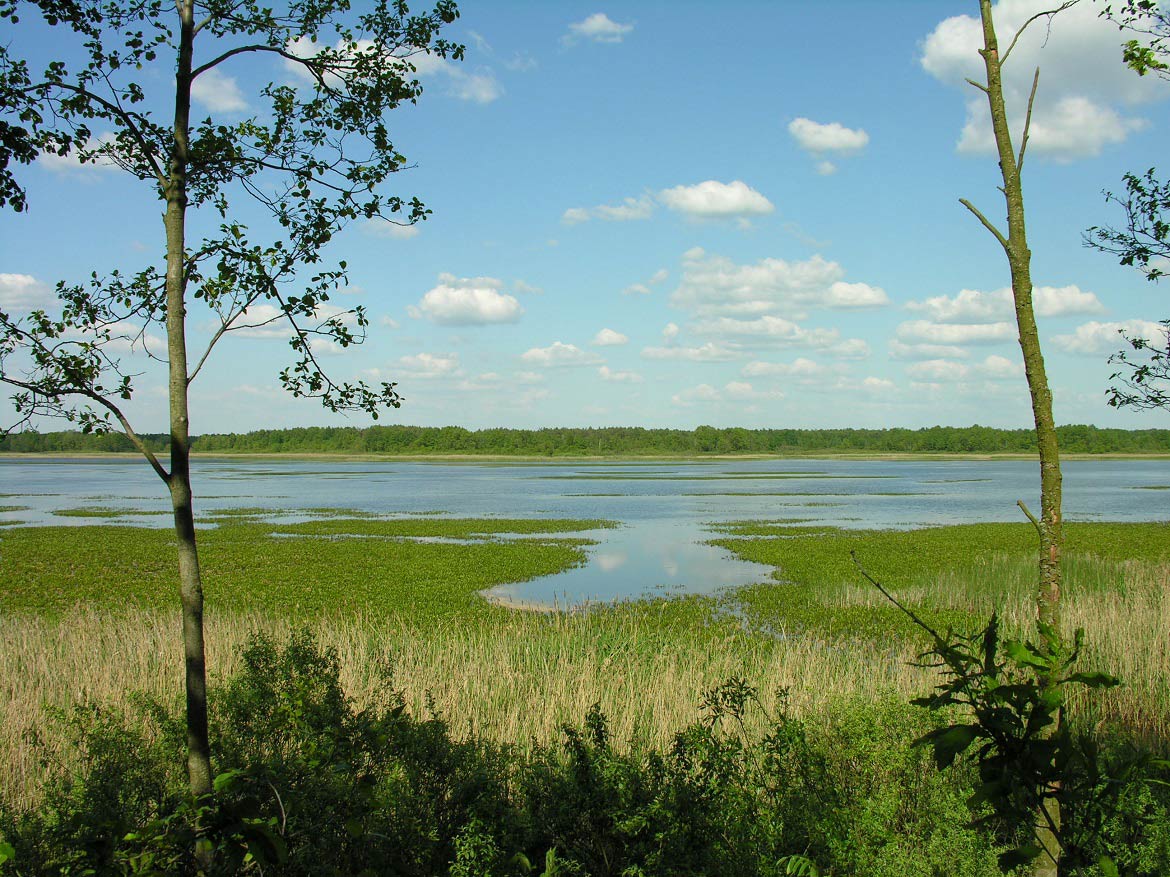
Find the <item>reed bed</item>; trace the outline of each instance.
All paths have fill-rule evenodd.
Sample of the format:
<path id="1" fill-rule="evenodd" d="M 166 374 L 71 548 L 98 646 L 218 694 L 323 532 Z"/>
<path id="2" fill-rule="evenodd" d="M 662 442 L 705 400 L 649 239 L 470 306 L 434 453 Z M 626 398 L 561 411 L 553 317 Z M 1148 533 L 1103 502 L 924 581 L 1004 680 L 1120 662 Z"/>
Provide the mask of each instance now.
<path id="1" fill-rule="evenodd" d="M 796 637 L 776 640 L 743 633 L 723 624 L 724 635 L 694 636 L 655 622 L 653 603 L 631 609 L 543 616 L 517 612 L 497 617 L 491 625 L 442 624 L 423 627 L 398 619 L 352 617 L 320 620 L 311 627 L 321 644 L 337 650 L 347 691 L 360 704 L 373 702 L 391 685 L 402 692 L 411 711 L 420 716 L 433 709 L 448 719 L 456 735 L 477 735 L 523 747 L 556 739 L 563 722 L 579 723 L 592 703 L 599 703 L 622 745 L 668 745 L 674 733 L 700 718 L 702 693 L 736 675 L 758 687 L 768 713 L 778 710 L 777 691 L 788 688 L 787 708 L 798 716 L 817 717 L 836 699 L 894 692 L 903 699 L 923 690 L 926 680 L 921 671 L 909 666 L 910 650 L 877 651 L 870 643 Z M 182 688 L 176 612 L 135 609 L 119 613 L 78 610 L 56 621 L 28 615 L 0 619 L 0 798 L 26 806 L 35 802 L 44 774 L 42 752 L 66 753 L 64 726 L 47 718 L 52 712 L 88 702 L 134 713 L 133 692 L 144 692 L 178 708 Z M 214 681 L 231 675 L 243 645 L 258 631 L 282 639 L 299 626 L 287 619 L 263 614 L 230 614 L 208 619 L 208 653 Z M 29 733 L 34 731 L 46 741 L 41 748 L 29 744 Z"/>

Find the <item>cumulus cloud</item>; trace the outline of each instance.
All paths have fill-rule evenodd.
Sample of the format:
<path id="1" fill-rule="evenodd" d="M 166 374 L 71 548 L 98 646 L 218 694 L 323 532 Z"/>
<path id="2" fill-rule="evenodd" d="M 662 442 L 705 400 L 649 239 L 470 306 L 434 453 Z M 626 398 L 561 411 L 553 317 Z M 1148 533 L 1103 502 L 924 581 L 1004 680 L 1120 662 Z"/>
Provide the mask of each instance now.
<path id="1" fill-rule="evenodd" d="M 765 315 L 751 320 L 745 320 L 728 317 L 721 317 L 700 321 L 695 324 L 694 330 L 697 334 L 712 335 L 769 344 L 824 347 L 838 341 L 840 333 L 835 329 L 806 329 L 791 321 L 771 315 Z"/>
<path id="2" fill-rule="evenodd" d="M 483 104 L 494 102 L 505 93 L 492 70 L 485 68 L 473 71 L 431 52 L 418 52 L 407 58 L 396 56 L 386 56 L 385 61 L 401 68 L 404 78 L 409 79 L 415 75 L 422 80 L 432 78 L 444 80 L 447 84 L 446 95 L 462 100 Z M 295 58 L 310 58 L 322 52 L 324 47 L 309 37 L 303 36 L 286 44 L 285 50 Z M 286 58 L 284 62 L 286 69 L 298 80 L 308 83 L 314 81 L 312 74 L 300 63 L 292 58 Z M 367 52 L 374 48 L 372 41 L 359 40 L 356 45 L 356 52 Z M 334 49 L 341 50 L 345 45 L 339 41 Z"/>
<path id="3" fill-rule="evenodd" d="M 569 208 L 562 215 L 562 223 L 569 225 L 578 224 L 593 219 L 612 222 L 634 221 L 647 219 L 653 214 L 654 206 L 649 196 L 642 196 L 638 198 L 627 197 L 621 203 L 609 205 L 600 205 L 590 208 Z"/>
<path id="4" fill-rule="evenodd" d="M 701 403 L 713 403 L 725 401 L 741 402 L 745 401 L 776 400 L 784 398 L 783 390 L 775 389 L 762 391 L 754 388 L 752 384 L 742 381 L 730 381 L 720 390 L 706 383 L 684 390 L 672 396 L 672 401 L 676 406 L 687 407 Z"/>
<path id="5" fill-rule="evenodd" d="M 603 380 L 612 382 L 633 383 L 642 383 L 643 377 L 639 374 L 632 371 L 618 371 L 612 370 L 607 366 L 602 365 L 599 369 L 599 373 Z"/>
<path id="6" fill-rule="evenodd" d="M 117 166 L 109 159 L 99 155 L 88 159 L 83 163 L 80 158 L 78 150 L 72 149 L 63 156 L 50 152 L 41 152 L 37 158 L 37 164 L 55 174 L 81 180 L 92 179 L 97 175 L 118 170 Z M 87 155 L 114 142 L 115 136 L 108 132 L 88 139 L 83 150 Z"/>
<path id="7" fill-rule="evenodd" d="M 600 43 L 619 43 L 634 30 L 634 25 L 619 23 L 612 20 L 604 13 L 599 12 L 590 15 L 581 21 L 570 24 L 568 33 L 563 37 L 563 42 L 570 45 L 580 40 L 585 40 Z"/>
<path id="8" fill-rule="evenodd" d="M 23 313 L 35 310 L 48 310 L 56 301 L 54 291 L 50 286 L 30 275 L 17 273 L 0 273 L 0 309 L 14 313 Z"/>
<path id="9" fill-rule="evenodd" d="M 615 346 L 627 344 L 629 340 L 628 336 L 609 328 L 603 328 L 592 339 L 591 344 L 595 346 Z"/>
<path id="10" fill-rule="evenodd" d="M 820 378 L 834 371 L 807 358 L 800 357 L 789 363 L 777 362 L 754 361 L 747 364 L 741 369 L 741 374 L 747 377 L 788 377 L 800 379 L 809 379 Z"/>
<path id="11" fill-rule="evenodd" d="M 643 283 L 634 283 L 622 290 L 624 295 L 648 295 L 652 293 L 651 287 L 659 285 L 669 277 L 669 271 L 664 268 L 658 270 L 649 278 Z"/>
<path id="12" fill-rule="evenodd" d="M 672 402 L 677 405 L 688 406 L 700 402 L 715 402 L 721 398 L 718 390 L 706 383 L 684 390 L 672 396 Z"/>
<path id="13" fill-rule="evenodd" d="M 963 324 L 934 322 L 926 320 L 917 320 L 900 323 L 896 331 L 898 340 L 907 343 L 919 343 L 951 345 L 998 343 L 1015 339 L 1017 334 L 1014 326 L 1007 322 L 1001 322 L 981 324 Z"/>
<path id="14" fill-rule="evenodd" d="M 825 153 L 844 156 L 859 152 L 869 143 L 868 133 L 861 129 L 851 129 L 836 122 L 822 124 L 803 117 L 798 117 L 790 122 L 788 126 L 789 133 L 802 148 L 814 156 L 820 159 L 815 167 L 820 175 L 830 175 L 838 169 L 834 163 L 824 158 Z"/>
<path id="15" fill-rule="evenodd" d="M 806 261 L 792 262 L 767 257 L 753 264 L 738 264 L 724 257 L 711 255 L 697 248 L 684 254 L 682 279 L 670 299 L 673 305 L 704 315 L 748 315 L 781 312 L 788 314 L 805 307 L 845 308 L 874 307 L 889 303 L 884 290 L 862 283 L 843 282 L 844 270 L 839 264 L 817 255 Z"/>
<path id="16" fill-rule="evenodd" d="M 871 352 L 868 343 L 861 338 L 846 339 L 827 348 L 826 352 L 839 359 L 858 360 L 868 358 Z"/>
<path id="17" fill-rule="evenodd" d="M 906 371 L 909 376 L 920 381 L 935 383 L 952 383 L 980 379 L 986 381 L 992 381 L 1017 378 L 1023 374 L 1023 366 L 1021 362 L 996 355 L 990 355 L 981 362 L 970 364 L 944 359 L 934 359 L 917 362 L 907 366 Z"/>
<path id="18" fill-rule="evenodd" d="M 1002 288 L 994 291 L 983 291 L 964 289 L 952 297 L 942 296 L 932 297 L 922 301 L 911 301 L 906 304 L 907 309 L 924 313 L 933 321 L 953 323 L 991 323 L 1014 319 L 1014 300 L 1011 288 Z M 1076 284 L 1062 287 L 1038 286 L 1033 289 L 1033 309 L 1037 316 L 1054 317 L 1102 312 L 1105 308 L 1093 292 L 1082 291 Z"/>
<path id="19" fill-rule="evenodd" d="M 862 381 L 862 388 L 867 391 L 885 393 L 890 392 L 896 389 L 895 383 L 891 380 L 869 376 Z"/>
<path id="20" fill-rule="evenodd" d="M 889 347 L 891 356 L 895 359 L 905 360 L 951 358 L 965 358 L 970 355 L 967 349 L 959 346 L 922 343 L 907 344 L 894 338 L 890 343 Z"/>
<path id="21" fill-rule="evenodd" d="M 582 350 L 574 345 L 556 341 L 550 346 L 543 348 L 532 348 L 521 355 L 520 359 L 528 365 L 542 368 L 598 365 L 602 362 L 601 358 L 595 354 Z"/>
<path id="22" fill-rule="evenodd" d="M 739 179 L 726 184 L 712 179 L 693 185 L 682 185 L 659 191 L 658 200 L 668 208 L 685 214 L 691 217 L 703 219 L 745 218 L 770 214 L 775 210 L 774 205 L 764 196 Z"/>
<path id="23" fill-rule="evenodd" d="M 665 343 L 671 343 L 678 337 L 681 328 L 673 322 L 669 322 L 663 329 L 661 334 Z"/>
<path id="24" fill-rule="evenodd" d="M 1118 61 L 1124 37 L 1113 24 L 1101 19 L 1093 5 L 1081 3 L 1052 18 L 1034 21 L 1021 37 L 1004 68 L 1005 98 L 1018 144 L 1033 73 L 1038 66 L 1042 72 L 1030 133 L 1029 150 L 1063 161 L 1097 154 L 1106 146 L 1124 141 L 1132 132 L 1145 127 L 1145 120 L 1125 114 L 1124 109 L 1165 97 L 1154 77 L 1136 77 Z M 976 17 L 962 15 L 943 20 L 924 41 L 921 62 L 924 69 L 938 79 L 968 92 L 967 118 L 957 146 L 960 152 L 987 154 L 995 152 L 985 99 L 964 82 L 968 77 L 980 81 L 985 74 L 977 50 L 982 44 L 982 30 Z M 1054 6 L 1044 0 L 999 0 L 994 9 L 997 29 L 1005 40 L 1032 16 Z"/>
<path id="25" fill-rule="evenodd" d="M 417 306 L 407 309 L 411 316 L 418 318 L 424 317 L 437 324 L 449 326 L 471 326 L 517 322 L 525 310 L 514 296 L 501 292 L 503 281 L 489 277 L 458 278 L 448 273 L 439 274 L 439 284 L 424 294 Z"/>
<path id="26" fill-rule="evenodd" d="M 1059 348 L 1069 353 L 1096 356 L 1112 353 L 1127 345 L 1121 337 L 1122 333 L 1129 337 L 1140 337 L 1162 348 L 1167 348 L 1167 329 L 1157 322 L 1136 319 L 1118 322 L 1104 322 L 1092 321 L 1078 326 L 1072 334 L 1058 335 L 1051 339 Z"/>
<path id="27" fill-rule="evenodd" d="M 692 361 L 698 362 L 729 361 L 739 357 L 739 351 L 731 347 L 713 342 L 709 342 L 697 347 L 672 346 L 660 347 L 644 347 L 640 354 L 646 359 Z"/>
<path id="28" fill-rule="evenodd" d="M 248 104 L 241 91 L 235 78 L 225 74 L 217 66 L 202 72 L 191 84 L 191 98 L 214 112 L 242 112 L 248 108 Z"/>
<path id="29" fill-rule="evenodd" d="M 414 355 L 399 357 L 398 364 L 399 371 L 416 378 L 433 379 L 455 375 L 459 373 L 459 361 L 457 353 L 443 354 L 432 354 L 424 352 Z"/>

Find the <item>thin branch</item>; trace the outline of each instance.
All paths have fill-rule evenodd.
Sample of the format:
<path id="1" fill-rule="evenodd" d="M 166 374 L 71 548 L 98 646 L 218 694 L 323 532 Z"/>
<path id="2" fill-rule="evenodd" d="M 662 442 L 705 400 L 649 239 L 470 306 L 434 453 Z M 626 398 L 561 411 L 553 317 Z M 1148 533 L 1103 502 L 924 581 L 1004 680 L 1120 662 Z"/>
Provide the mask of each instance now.
<path id="1" fill-rule="evenodd" d="M 980 83 L 975 80 L 970 78 L 966 78 L 966 82 L 986 94 L 988 93 L 988 89 L 985 85 Z"/>
<path id="2" fill-rule="evenodd" d="M 999 62 L 1001 66 L 1007 61 L 1008 57 L 1023 33 L 1032 23 L 1038 19 L 1046 16 L 1050 18 L 1068 9 L 1077 4 L 1080 0 L 1068 0 L 1057 8 L 1037 13 L 1031 17 L 1018 29 L 1011 42 L 1006 52 L 1003 53 Z"/>
<path id="3" fill-rule="evenodd" d="M 160 185 L 165 185 L 166 177 L 155 161 L 144 136 L 134 122 L 133 116 L 118 105 L 82 87 L 63 82 L 47 82 L 21 89 L 25 92 L 42 91 L 51 87 L 58 88 L 75 93 L 99 104 L 112 114 L 120 118 L 138 144 L 145 161 L 151 166 Z"/>
<path id="4" fill-rule="evenodd" d="M 1017 504 L 1022 511 L 1035 527 L 1039 535 L 1043 536 L 1040 524 L 1038 520 L 1029 509 L 1022 500 L 1017 500 Z"/>
<path id="5" fill-rule="evenodd" d="M 1034 102 L 1037 93 L 1040 70 L 1038 66 L 1035 71 L 1032 85 L 1027 105 L 1026 118 L 1017 160 L 1017 174 L 1021 171 L 1023 166 L 1033 112 Z"/>
<path id="6" fill-rule="evenodd" d="M 94 401 L 108 410 L 117 418 L 125 434 L 135 447 L 146 459 L 159 477 L 169 485 L 170 475 L 155 455 L 136 433 L 119 407 L 103 396 L 89 389 L 77 387 L 59 390 L 55 395 L 79 395 Z M 34 384 L 24 382 L 6 375 L 0 374 L 0 381 L 28 391 L 36 395 L 43 396 L 43 391 Z"/>
<path id="7" fill-rule="evenodd" d="M 861 575 L 878 589 L 885 597 L 914 622 L 918 626 L 930 634 L 937 643 L 942 644 L 946 642 L 945 638 L 923 620 L 912 610 L 899 601 L 895 596 L 878 581 L 870 575 L 857 558 L 855 551 L 850 551 L 851 558 Z"/>
<path id="8" fill-rule="evenodd" d="M 1010 248 L 1008 240 L 1004 236 L 971 202 L 966 199 L 959 199 L 960 203 L 970 211 L 999 242 L 1006 252 L 1010 252 Z"/>

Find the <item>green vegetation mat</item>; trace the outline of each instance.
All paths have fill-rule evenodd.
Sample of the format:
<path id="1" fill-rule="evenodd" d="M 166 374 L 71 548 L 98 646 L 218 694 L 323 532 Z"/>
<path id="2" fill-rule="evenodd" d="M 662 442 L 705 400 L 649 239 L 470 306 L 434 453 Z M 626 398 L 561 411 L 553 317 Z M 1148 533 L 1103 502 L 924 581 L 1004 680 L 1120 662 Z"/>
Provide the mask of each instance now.
<path id="1" fill-rule="evenodd" d="M 234 520 L 198 534 L 209 611 L 262 610 L 298 617 L 351 614 L 412 616 L 421 620 L 500 611 L 477 596 L 477 590 L 560 572 L 584 561 L 583 538 L 478 539 L 465 542 L 399 541 L 401 536 L 461 539 L 485 533 L 543 534 L 584 530 L 607 525 L 595 520 L 411 519 L 407 520 L 333 519 L 291 525 L 265 524 Z M 177 562 L 171 530 L 115 526 L 41 527 L 7 530 L 0 539 L 0 613 L 30 612 L 57 615 L 79 604 L 110 609 L 131 606 L 172 606 L 176 599 Z M 345 534 L 368 538 L 333 538 Z"/>
<path id="2" fill-rule="evenodd" d="M 791 526 L 768 522 L 741 522 L 718 527 L 726 535 L 711 541 L 744 559 L 774 566 L 777 583 L 749 586 L 729 597 L 753 624 L 769 629 L 790 631 L 808 630 L 839 636 L 883 638 L 918 634 L 910 623 L 866 582 L 852 556 L 871 575 L 938 625 L 972 626 L 1005 601 L 1029 593 L 1035 582 L 1036 533 L 1030 524 L 972 524 L 903 531 L 851 530 L 817 526 Z M 1125 561 L 1170 561 L 1170 523 L 1065 523 L 1065 594 L 1123 588 Z"/>

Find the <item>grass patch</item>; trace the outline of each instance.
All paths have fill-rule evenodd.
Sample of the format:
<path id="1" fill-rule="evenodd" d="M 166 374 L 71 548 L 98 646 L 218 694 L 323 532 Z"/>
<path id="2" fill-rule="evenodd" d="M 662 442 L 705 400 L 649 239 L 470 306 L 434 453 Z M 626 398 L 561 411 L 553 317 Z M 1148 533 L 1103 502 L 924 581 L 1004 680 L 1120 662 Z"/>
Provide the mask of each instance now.
<path id="1" fill-rule="evenodd" d="M 29 507 L 24 505 L 0 505 L 0 513 L 6 513 L 24 511 L 29 510 Z"/>
<path id="2" fill-rule="evenodd" d="M 199 533 L 199 542 L 208 605 L 214 611 L 267 611 L 295 619 L 329 616 L 399 614 L 422 620 L 453 619 L 503 611 L 489 605 L 476 594 L 481 589 L 553 574 L 585 561 L 582 539 L 482 540 L 463 544 L 408 542 L 386 539 L 284 539 L 273 536 L 274 525 L 237 521 Z M 2 547 L 4 562 L 0 567 L 0 613 L 29 613 L 59 616 L 80 607 L 106 611 L 124 607 L 169 607 L 174 604 L 177 573 L 174 537 L 170 531 L 131 527 L 100 526 L 83 528 L 37 527 L 5 531 Z M 338 534 L 465 537 L 475 532 L 548 533 L 558 525 L 567 531 L 604 524 L 598 521 L 434 520 L 386 521 L 331 519 L 279 527 L 280 531 L 323 536 Z"/>
<path id="3" fill-rule="evenodd" d="M 171 514 L 171 510 L 152 510 L 119 508 L 104 506 L 87 506 L 55 510 L 51 513 L 56 516 L 65 517 L 94 518 L 113 518 L 150 515 L 166 515 Z"/>

